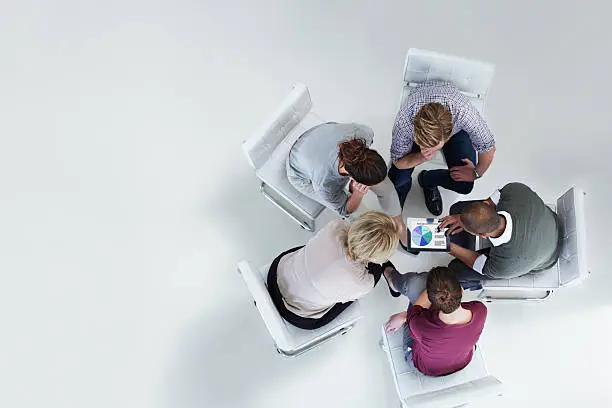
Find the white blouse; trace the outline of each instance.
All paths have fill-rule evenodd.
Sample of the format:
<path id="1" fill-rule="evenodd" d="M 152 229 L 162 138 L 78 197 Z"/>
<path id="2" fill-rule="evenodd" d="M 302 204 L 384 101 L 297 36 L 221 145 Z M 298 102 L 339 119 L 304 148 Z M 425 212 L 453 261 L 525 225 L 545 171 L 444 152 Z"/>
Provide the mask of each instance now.
<path id="1" fill-rule="evenodd" d="M 364 264 L 353 262 L 347 259 L 343 245 L 340 239 L 343 229 L 348 226 L 348 222 L 341 220 L 336 220 L 329 223 L 314 236 L 304 247 L 297 251 L 286 255 L 279 262 L 277 273 L 277 282 L 285 304 L 288 310 L 300 316 L 310 318 L 320 318 L 336 304 L 355 300 L 367 294 L 374 286 L 374 278 L 367 270 Z"/>

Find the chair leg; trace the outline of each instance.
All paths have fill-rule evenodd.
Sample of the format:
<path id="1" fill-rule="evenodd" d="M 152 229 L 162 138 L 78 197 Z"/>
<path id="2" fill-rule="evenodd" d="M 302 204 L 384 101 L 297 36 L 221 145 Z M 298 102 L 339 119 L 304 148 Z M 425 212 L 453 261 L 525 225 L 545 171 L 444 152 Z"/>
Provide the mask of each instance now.
<path id="1" fill-rule="evenodd" d="M 488 303 L 495 301 L 504 301 L 515 302 L 519 301 L 534 302 L 539 302 L 543 301 L 547 299 L 552 295 L 553 291 L 549 289 L 547 290 L 544 289 L 536 292 L 539 294 L 543 292 L 543 296 L 523 296 L 525 297 L 517 296 L 495 296 L 495 290 L 487 290 L 485 287 L 478 296 L 478 298 Z"/>
<path id="2" fill-rule="evenodd" d="M 300 219 L 284 206 L 274 197 L 266 191 L 266 184 L 262 182 L 260 186 L 260 191 L 264 196 L 267 199 L 282 211 L 296 222 L 304 229 L 311 232 L 315 230 L 314 220 L 308 220 Z"/>
<path id="3" fill-rule="evenodd" d="M 294 350 L 288 351 L 280 349 L 277 346 L 276 348 L 279 353 L 285 357 L 296 357 L 314 348 L 319 346 L 328 341 L 339 335 L 343 335 L 350 331 L 354 327 L 354 323 L 350 325 L 330 333 L 323 338 L 302 348 Z"/>

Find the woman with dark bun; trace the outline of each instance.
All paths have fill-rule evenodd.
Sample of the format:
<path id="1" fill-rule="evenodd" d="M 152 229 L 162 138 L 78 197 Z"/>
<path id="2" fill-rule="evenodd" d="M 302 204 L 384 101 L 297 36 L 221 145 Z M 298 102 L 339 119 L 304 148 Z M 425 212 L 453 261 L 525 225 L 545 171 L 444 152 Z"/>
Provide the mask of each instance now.
<path id="1" fill-rule="evenodd" d="M 357 210 L 363 197 L 368 191 L 372 191 L 378 198 L 382 211 L 394 218 L 397 225 L 402 245 L 406 245 L 406 229 L 402 220 L 399 199 L 391 182 L 387 176 L 387 166 L 384 159 L 374 150 L 369 148 L 372 144 L 374 135 L 372 129 L 366 126 L 353 123 L 334 123 L 330 122 L 313 127 L 300 136 L 291 149 L 287 161 L 287 176 L 292 185 L 300 192 L 345 217 Z M 348 194 L 345 189 L 348 183 Z"/>

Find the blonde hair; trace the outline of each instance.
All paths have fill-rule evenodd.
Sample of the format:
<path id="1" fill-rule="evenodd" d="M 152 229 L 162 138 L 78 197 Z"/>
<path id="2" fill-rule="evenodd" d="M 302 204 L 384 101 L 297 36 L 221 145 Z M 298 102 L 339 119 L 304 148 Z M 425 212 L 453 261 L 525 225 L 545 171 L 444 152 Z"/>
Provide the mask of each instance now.
<path id="1" fill-rule="evenodd" d="M 397 247 L 399 239 L 399 233 L 395 221 L 389 216 L 383 213 L 375 211 L 368 211 L 361 214 L 358 219 L 348 226 L 345 230 L 342 239 L 345 249 L 347 257 L 352 261 L 363 263 L 373 262 L 378 263 L 386 262 Z"/>
<path id="2" fill-rule="evenodd" d="M 439 103 L 428 103 L 421 107 L 415 116 L 414 121 L 414 139 L 418 146 L 422 148 L 431 148 L 436 146 L 441 142 L 446 142 L 450 138 L 453 126 L 452 121 L 452 116 L 449 110 L 443 105 Z"/>

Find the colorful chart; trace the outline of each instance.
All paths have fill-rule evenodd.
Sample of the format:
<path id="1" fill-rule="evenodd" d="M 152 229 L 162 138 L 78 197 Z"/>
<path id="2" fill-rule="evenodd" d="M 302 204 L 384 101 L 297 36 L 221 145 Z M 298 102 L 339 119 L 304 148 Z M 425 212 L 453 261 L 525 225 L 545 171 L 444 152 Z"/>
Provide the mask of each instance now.
<path id="1" fill-rule="evenodd" d="M 431 241 L 433 237 L 432 231 L 428 227 L 424 226 L 418 226 L 413 229 L 411 236 L 412 238 L 412 242 L 417 246 L 422 247 L 428 245 Z"/>

